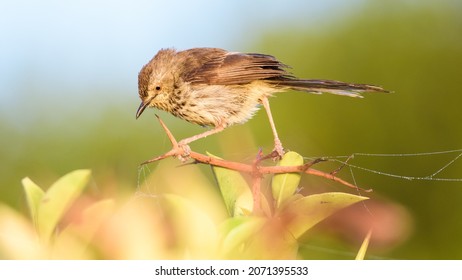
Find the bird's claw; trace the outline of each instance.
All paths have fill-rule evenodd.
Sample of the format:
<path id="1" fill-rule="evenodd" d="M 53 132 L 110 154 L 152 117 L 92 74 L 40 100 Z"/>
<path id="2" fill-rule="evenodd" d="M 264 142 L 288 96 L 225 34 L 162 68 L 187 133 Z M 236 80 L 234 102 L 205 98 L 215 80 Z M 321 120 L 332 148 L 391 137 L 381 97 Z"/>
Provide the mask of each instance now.
<path id="1" fill-rule="evenodd" d="M 277 149 L 275 148 L 271 153 L 270 155 L 274 162 L 275 161 L 281 160 L 285 153 L 286 152 L 282 149 Z"/>
<path id="2" fill-rule="evenodd" d="M 184 163 L 190 159 L 191 148 L 187 144 L 180 141 L 179 143 L 178 141 L 177 147 L 178 151 L 182 151 L 177 154 L 177 158 L 182 162 Z"/>
<path id="3" fill-rule="evenodd" d="M 271 154 L 272 159 L 275 161 L 282 159 L 285 153 L 284 149 L 279 139 L 276 139 L 275 142 L 275 146 Z"/>

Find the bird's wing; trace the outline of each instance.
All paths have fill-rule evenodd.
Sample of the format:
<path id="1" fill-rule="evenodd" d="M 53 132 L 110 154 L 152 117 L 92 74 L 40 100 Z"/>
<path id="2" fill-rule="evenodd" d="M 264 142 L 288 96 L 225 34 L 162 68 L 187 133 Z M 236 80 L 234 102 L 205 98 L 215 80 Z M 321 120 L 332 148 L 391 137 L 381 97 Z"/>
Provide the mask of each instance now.
<path id="1" fill-rule="evenodd" d="M 288 66 L 278 61 L 275 57 L 268 55 L 253 53 L 246 53 L 228 52 L 222 49 L 202 48 L 189 50 L 182 54 L 187 57 L 184 70 L 189 69 L 192 71 L 184 71 L 183 79 L 187 82 L 201 84 L 232 85 L 249 83 L 256 80 L 269 79 L 277 77 L 283 77 L 288 78 L 293 77 L 285 70 Z"/>

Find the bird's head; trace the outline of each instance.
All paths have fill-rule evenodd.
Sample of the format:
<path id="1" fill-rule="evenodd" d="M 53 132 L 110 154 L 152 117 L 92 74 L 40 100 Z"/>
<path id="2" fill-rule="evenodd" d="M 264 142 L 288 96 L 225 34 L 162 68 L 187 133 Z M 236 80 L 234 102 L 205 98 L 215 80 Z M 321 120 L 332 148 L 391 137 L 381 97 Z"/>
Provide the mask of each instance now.
<path id="1" fill-rule="evenodd" d="M 154 107 L 168 111 L 169 105 L 169 98 L 174 90 L 175 78 L 174 67 L 172 67 L 172 60 L 175 51 L 170 49 L 169 49 L 159 51 L 151 61 L 142 68 L 138 76 L 138 90 L 141 103 L 136 113 L 136 119 L 140 116 L 147 107 Z"/>

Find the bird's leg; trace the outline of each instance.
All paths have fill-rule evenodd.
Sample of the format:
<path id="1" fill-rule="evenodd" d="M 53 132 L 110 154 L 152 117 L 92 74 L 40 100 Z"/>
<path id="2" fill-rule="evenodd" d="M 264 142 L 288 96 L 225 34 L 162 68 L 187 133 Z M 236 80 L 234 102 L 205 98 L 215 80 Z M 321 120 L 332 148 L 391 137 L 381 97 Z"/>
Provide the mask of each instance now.
<path id="1" fill-rule="evenodd" d="M 199 134 L 186 138 L 178 142 L 178 146 L 183 148 L 185 152 L 184 157 L 188 157 L 191 150 L 188 144 L 199 139 L 215 134 L 222 131 L 227 126 L 222 123 L 220 123 L 220 124 L 209 130 Z"/>
<path id="2" fill-rule="evenodd" d="M 281 158 L 284 154 L 284 149 L 280 140 L 278 136 L 277 132 L 272 116 L 270 107 L 269 102 L 267 97 L 262 97 L 261 101 L 267 113 L 274 138 L 274 148 L 273 153 L 275 153 L 278 155 L 274 158 Z"/>

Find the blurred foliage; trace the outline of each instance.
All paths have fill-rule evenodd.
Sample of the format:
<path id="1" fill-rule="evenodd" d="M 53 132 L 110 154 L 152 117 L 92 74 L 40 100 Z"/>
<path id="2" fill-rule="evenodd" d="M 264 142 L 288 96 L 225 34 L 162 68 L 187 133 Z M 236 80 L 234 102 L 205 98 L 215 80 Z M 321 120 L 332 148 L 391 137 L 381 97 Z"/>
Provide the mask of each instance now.
<path id="1" fill-rule="evenodd" d="M 462 66 L 462 9 L 459 1 L 366 1 L 365 6 L 347 15 L 332 14 L 323 26 L 304 26 L 302 22 L 296 22 L 291 26 L 274 24 L 250 50 L 272 54 L 293 67 L 294 75 L 310 78 L 322 78 L 381 85 L 395 93 L 388 94 L 368 94 L 362 100 L 330 95 L 309 95 L 302 93 L 282 93 L 270 100 L 275 121 L 284 146 L 306 156 L 349 155 L 356 152 L 375 153 L 411 153 L 440 151 L 462 148 L 462 131 L 456 128 L 461 117 L 462 87 L 459 78 Z M 111 91 L 116 101 L 94 99 L 109 95 L 96 90 L 79 111 L 63 109 L 50 100 L 40 100 L 40 93 L 51 89 L 28 89 L 23 91 L 25 98 L 12 121 L 0 112 L 0 197 L 9 206 L 2 206 L 8 217 L 20 215 L 9 207 L 25 211 L 26 200 L 21 189 L 21 178 L 28 177 L 42 185 L 50 185 L 70 170 L 88 168 L 93 171 L 86 194 L 88 200 L 112 197 L 123 199 L 142 184 L 143 172 L 151 173 L 146 169 L 138 169 L 139 163 L 166 150 L 169 144 L 152 114 L 135 122 L 134 115 L 138 102 L 135 89 L 130 93 Z M 355 253 L 345 256 L 341 252 L 356 252 L 369 229 L 367 221 L 384 230 L 373 232 L 368 251 L 376 254 L 378 258 L 445 259 L 462 259 L 462 225 L 460 221 L 462 189 L 460 182 L 416 181 L 388 177 L 353 169 L 357 185 L 375 188 L 372 199 L 333 216 L 311 230 L 309 236 L 302 236 L 301 258 L 354 258 Z M 218 135 L 193 143 L 192 148 L 199 151 L 207 150 L 224 158 L 250 160 L 256 153 L 258 145 L 269 151 L 272 144 L 272 136 L 265 114 L 261 113 L 247 124 L 230 128 Z M 349 163 L 384 172 L 412 176 L 424 176 L 434 173 L 457 155 L 423 156 L 409 158 L 356 157 Z M 143 215 L 154 220 L 154 224 L 148 225 L 132 219 L 129 227 L 115 223 L 112 230 L 113 238 L 102 245 L 110 247 L 111 242 L 121 242 L 123 248 L 125 240 L 144 240 L 142 235 L 152 233 L 161 217 L 154 217 L 155 206 L 141 203 L 139 207 L 151 210 L 138 212 L 132 208 L 119 212 L 122 218 Z M 160 112 L 161 116 L 179 139 L 204 130 Z M 304 175 L 300 183 L 304 195 L 336 190 L 337 185 Z M 151 185 L 156 195 L 160 185 L 181 196 L 202 194 L 202 200 L 219 195 L 211 190 L 190 195 L 187 187 L 181 188 L 165 180 Z M 462 178 L 460 159 L 438 175 L 447 178 Z M 207 210 L 219 216 L 227 212 L 223 204 Z M 14 219 L 16 228 L 29 228 L 22 218 Z M 130 256 L 132 249 L 126 247 L 124 252 L 115 252 L 112 256 Z M 338 174 L 352 181 L 347 167 Z M 60 94 L 76 94 L 70 84 L 67 92 L 60 89 Z M 319 166 L 328 170 L 338 167 L 326 163 Z M 208 167 L 197 167 L 210 178 Z M 158 174 L 165 164 L 159 164 L 153 174 Z M 161 246 L 151 239 L 151 243 L 138 246 Z M 121 103 L 122 95 L 130 96 Z M 349 223 L 342 223 L 347 216 Z"/>
<path id="2" fill-rule="evenodd" d="M 394 93 L 380 95 L 366 94 L 363 100 L 324 95 L 306 95 L 302 93 L 279 94 L 271 103 L 277 127 L 286 148 L 294 148 L 303 155 L 349 155 L 353 153 L 417 153 L 461 149 L 462 133 L 457 127 L 462 117 L 462 112 L 459 107 L 462 102 L 462 85 L 459 81 L 462 65 L 462 6 L 454 1 L 371 1 L 349 18 L 329 18 L 330 24 L 316 31 L 316 27 L 282 26 L 264 36 L 260 46 L 266 53 L 271 53 L 293 67 L 293 71 L 298 77 L 323 78 L 382 85 Z M 433 259 L 462 259 L 462 243 L 458 238 L 462 233 L 462 223 L 458 222 L 462 208 L 459 199 L 462 195 L 461 182 L 415 181 L 388 177 L 353 169 L 358 186 L 372 186 L 377 196 L 404 204 L 413 217 L 414 234 L 406 244 L 384 255 L 390 258 Z M 411 157 L 356 157 L 349 163 L 391 174 L 424 177 L 434 173 L 455 158 L 458 153 L 443 155 Z M 437 176 L 444 178 L 462 178 L 462 161 L 458 160 Z M 270 140 L 269 132 L 256 133 L 257 143 Z M 323 183 L 306 178 L 301 185 L 319 186 Z M 250 122 L 252 129 L 258 129 L 259 122 Z M 263 123 L 265 116 L 261 114 L 256 118 Z M 347 167 L 340 174 L 349 177 Z M 321 237 L 319 244 L 324 244 Z"/>
<path id="3" fill-rule="evenodd" d="M 201 198 L 165 192 L 150 196 L 139 196 L 128 202 L 116 203 L 112 200 L 101 200 L 82 204 L 82 191 L 89 181 L 90 170 L 76 170 L 60 178 L 45 192 L 27 177 L 22 180 L 32 221 L 28 222 L 13 210 L 0 204 L 0 224 L 3 229 L 0 238 L 0 257 L 22 259 L 94 259 L 98 258 L 113 259 L 142 259 L 146 258 L 177 259 L 295 259 L 298 254 L 298 239 L 315 225 L 341 209 L 366 199 L 365 197 L 342 193 L 327 193 L 304 196 L 295 192 L 299 180 L 273 180 L 272 187 L 283 191 L 273 192 L 273 196 L 267 198 L 271 207 L 264 215 L 254 215 L 250 209 L 229 212 L 217 219 L 216 213 L 218 201 L 208 200 L 204 203 Z M 245 184 L 245 180 L 238 172 L 214 167 L 221 193 L 221 203 L 225 203 L 227 209 L 240 209 L 253 206 L 246 200 L 238 199 L 251 188 Z M 183 177 L 175 182 L 175 187 L 189 187 L 195 184 L 207 193 L 203 181 L 196 174 L 198 168 L 192 167 L 187 177 Z M 300 156 L 290 151 L 282 160 L 288 166 L 299 164 Z M 166 181 L 177 174 L 170 169 L 164 169 L 168 174 L 154 173 L 156 178 L 166 176 Z M 364 258 L 367 245 L 361 248 L 358 258 Z M 234 182 L 240 182 L 246 187 L 236 190 Z M 141 235 L 135 237 L 132 232 L 145 229 Z M 284 204 L 280 204 L 281 196 L 286 199 Z M 118 243 L 117 236 L 125 241 Z M 143 225 L 135 229 L 132 225 Z"/>

